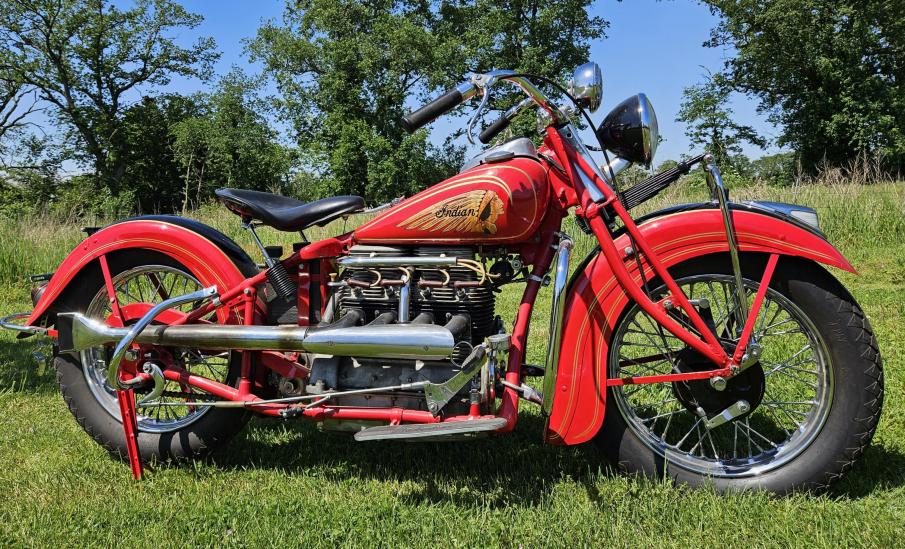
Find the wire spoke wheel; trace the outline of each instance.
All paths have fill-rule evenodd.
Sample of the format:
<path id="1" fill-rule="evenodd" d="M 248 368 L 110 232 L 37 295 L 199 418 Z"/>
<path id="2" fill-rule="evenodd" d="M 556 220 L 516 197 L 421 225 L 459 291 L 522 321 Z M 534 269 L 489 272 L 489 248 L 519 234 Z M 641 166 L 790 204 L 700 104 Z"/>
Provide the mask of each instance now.
<path id="1" fill-rule="evenodd" d="M 756 321 L 753 338 L 763 349 L 758 362 L 728 381 L 726 389 L 718 392 L 707 380 L 667 384 L 629 385 L 612 389 L 613 402 L 628 427 L 646 447 L 669 462 L 700 475 L 734 478 L 762 474 L 779 468 L 805 451 L 823 429 L 830 411 L 834 392 L 834 377 L 828 349 L 813 321 L 792 301 L 771 287 L 767 292 Z M 614 336 L 608 363 L 610 377 L 643 376 L 709 370 L 716 367 L 664 329 L 635 304 L 620 323 Z M 678 284 L 690 299 L 708 304 L 717 336 L 731 354 L 745 319 L 735 315 L 735 279 L 729 274 L 701 274 L 677 279 Z M 751 405 L 750 411 L 723 425 L 707 430 L 706 421 L 743 398 Z M 745 288 L 750 309 L 759 283 L 745 279 Z M 660 298 L 667 293 L 661 288 L 653 292 Z M 688 327 L 687 320 L 678 315 L 674 318 Z"/>
<path id="2" fill-rule="evenodd" d="M 190 274 L 176 267 L 163 265 L 143 265 L 119 273 L 112 278 L 117 301 L 121 309 L 138 304 L 153 305 L 174 296 L 182 295 L 202 288 L 201 283 Z M 196 375 L 226 384 L 229 375 L 231 358 L 229 352 L 211 352 L 194 349 L 161 349 L 153 351 L 157 362 L 168 362 Z M 106 378 L 111 349 L 107 347 L 95 347 L 81 352 L 84 377 L 94 397 L 110 415 L 120 421 L 120 413 L 114 389 L 108 385 Z M 158 406 L 138 409 L 138 426 L 141 431 L 153 433 L 166 433 L 180 430 L 201 418 L 211 408 L 192 406 Z M 159 400 L 165 402 L 182 402 L 196 400 L 199 394 L 207 395 L 193 387 L 168 380 L 164 388 L 164 395 Z M 109 318 L 113 312 L 105 287 L 101 287 L 89 304 L 86 311 L 87 316 L 101 320 Z M 195 304 L 189 303 L 172 308 L 177 312 L 187 313 L 195 308 Z"/>

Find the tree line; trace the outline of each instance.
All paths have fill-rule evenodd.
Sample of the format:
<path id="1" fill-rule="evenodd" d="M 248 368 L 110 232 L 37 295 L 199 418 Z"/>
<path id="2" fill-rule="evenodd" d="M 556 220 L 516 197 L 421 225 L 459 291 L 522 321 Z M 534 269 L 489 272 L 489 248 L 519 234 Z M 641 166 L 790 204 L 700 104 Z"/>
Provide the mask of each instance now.
<path id="1" fill-rule="evenodd" d="M 108 0 L 10 0 L 0 4 L 0 81 L 3 85 L 0 145 L 3 203 L 8 212 L 50 203 L 62 211 L 142 212 L 187 210 L 209 199 L 217 186 L 238 186 L 289 194 L 307 199 L 338 193 L 361 194 L 373 203 L 408 194 L 453 174 L 463 158 L 461 148 L 433 146 L 425 130 L 408 136 L 399 122 L 411 105 L 452 84 L 461 74 L 506 66 L 560 78 L 588 57 L 589 42 L 603 36 L 606 22 L 589 14 L 590 0 L 570 0 L 557 2 L 481 0 L 303 0 L 288 2 L 282 20 L 264 23 L 247 45 L 248 56 L 264 65 L 263 75 L 249 76 L 236 69 L 215 79 L 212 68 L 219 56 L 213 38 L 202 38 L 191 44 L 177 42 L 173 36 L 198 27 L 202 20 L 173 0 L 136 0 L 126 7 Z M 210 82 L 209 93 L 186 95 L 164 92 L 175 77 Z M 276 94 L 262 94 L 262 80 L 271 82 Z M 74 166 L 77 175 L 62 175 Z"/>
<path id="2" fill-rule="evenodd" d="M 311 199 L 334 194 L 361 194 L 374 203 L 415 192 L 456 172 L 465 152 L 449 140 L 442 146 L 433 145 L 426 129 L 408 136 L 399 121 L 412 106 L 457 83 L 462 74 L 505 67 L 565 80 L 573 67 L 587 60 L 590 42 L 604 38 L 608 22 L 590 13 L 592 0 L 290 0 L 280 21 L 266 21 L 246 44 L 248 58 L 263 65 L 262 75 L 249 75 L 236 68 L 224 75 L 212 74 L 219 55 L 214 39 L 205 36 L 187 45 L 174 37 L 198 27 L 203 20 L 174 0 L 135 0 L 127 5 L 109 0 L 4 0 L 0 8 L 0 206 L 7 214 L 50 207 L 66 214 L 187 211 L 209 200 L 218 186 L 255 188 Z M 880 155 L 889 171 L 900 170 L 905 154 L 903 87 L 903 19 L 901 1 L 707 0 L 721 22 L 706 45 L 735 51 L 718 73 L 688 90 L 679 119 L 687 124 L 690 139 L 742 170 L 741 143 L 768 144 L 753 128 L 734 123 L 726 101 L 733 92 L 751 96 L 782 130 L 777 143 L 794 151 L 762 163 L 814 170 L 822 163 L 841 165 L 864 153 Z M 175 78 L 204 81 L 209 91 L 190 95 L 167 92 Z M 526 118 L 517 127 L 531 128 Z"/>
<path id="3" fill-rule="evenodd" d="M 752 128 L 734 123 L 727 99 L 736 92 L 757 102 L 758 110 L 780 129 L 775 144 L 794 151 L 784 157 L 807 175 L 823 168 L 849 169 L 869 158 L 883 172 L 897 177 L 905 166 L 905 0 L 836 0 L 829 2 L 806 0 L 703 0 L 720 21 L 704 45 L 732 52 L 719 71 L 685 90 L 685 101 L 677 119 L 687 124 L 690 141 L 707 147 L 724 163 L 732 165 L 744 142 L 763 147 L 769 142 Z"/>

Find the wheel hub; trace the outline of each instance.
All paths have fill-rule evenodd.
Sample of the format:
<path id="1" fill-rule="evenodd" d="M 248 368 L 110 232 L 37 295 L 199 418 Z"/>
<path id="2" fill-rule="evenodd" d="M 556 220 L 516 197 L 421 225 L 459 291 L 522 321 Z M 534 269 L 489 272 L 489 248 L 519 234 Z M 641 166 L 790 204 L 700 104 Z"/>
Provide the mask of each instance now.
<path id="1" fill-rule="evenodd" d="M 753 364 L 738 375 L 727 380 L 723 390 L 718 390 L 712 386 L 709 379 L 680 382 L 674 382 L 672 386 L 674 395 L 687 410 L 696 415 L 698 408 L 703 409 L 708 418 L 718 415 L 732 405 L 741 400 L 747 401 L 750 405 L 750 409 L 735 419 L 741 418 L 752 413 L 763 400 L 766 382 L 764 372 L 759 362 Z M 676 368 L 682 373 L 689 373 L 713 370 L 714 364 L 693 348 L 686 348 L 677 354 Z"/>

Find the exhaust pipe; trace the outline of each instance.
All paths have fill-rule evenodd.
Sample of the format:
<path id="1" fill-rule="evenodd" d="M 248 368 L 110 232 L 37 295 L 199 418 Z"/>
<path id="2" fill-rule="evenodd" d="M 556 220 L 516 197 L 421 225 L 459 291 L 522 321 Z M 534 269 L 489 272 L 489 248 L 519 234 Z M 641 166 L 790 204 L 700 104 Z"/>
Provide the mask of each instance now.
<path id="1" fill-rule="evenodd" d="M 447 359 L 452 353 L 455 345 L 453 334 L 444 327 L 433 325 L 380 325 L 356 327 L 264 326 L 194 324 L 173 326 L 157 325 L 148 326 L 137 335 L 134 342 L 164 346 L 194 348 L 209 350 L 299 351 L 321 354 L 373 358 L 436 361 Z M 97 346 L 117 343 L 129 334 L 129 328 L 112 327 L 78 313 L 59 313 L 57 317 L 58 340 L 61 351 L 76 352 Z"/>

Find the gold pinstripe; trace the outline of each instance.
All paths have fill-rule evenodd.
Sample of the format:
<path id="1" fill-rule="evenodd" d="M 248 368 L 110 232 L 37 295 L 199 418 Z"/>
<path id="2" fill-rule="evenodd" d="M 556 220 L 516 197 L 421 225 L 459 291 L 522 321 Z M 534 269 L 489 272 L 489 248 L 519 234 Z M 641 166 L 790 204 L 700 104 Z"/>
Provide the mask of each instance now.
<path id="1" fill-rule="evenodd" d="M 483 172 L 454 180 L 456 184 L 450 184 L 429 193 L 406 205 L 406 208 L 432 198 L 441 193 L 464 186 L 471 186 L 477 184 L 485 183 L 500 187 L 512 203 L 512 191 L 505 183 L 503 178 Z M 481 241 L 508 240 L 514 240 L 525 236 L 539 219 L 541 207 L 537 198 L 537 192 L 535 185 L 529 184 L 534 200 L 534 210 L 531 221 L 523 232 L 514 236 L 509 236 L 498 238 L 488 238 L 486 234 L 481 237 Z M 460 240 L 460 237 L 438 238 L 412 237 L 394 237 L 392 238 L 364 238 L 359 240 L 363 242 L 388 240 L 397 241 L 449 241 Z M 524 170 L 513 166 L 500 165 L 490 169 L 505 169 L 514 170 L 522 174 L 529 183 L 533 180 Z M 383 219 L 379 217 L 358 228 L 355 233 L 365 230 Z"/>
<path id="2" fill-rule="evenodd" d="M 749 241 L 746 246 L 751 247 L 759 242 L 766 243 L 778 248 L 809 253 L 830 263 L 835 260 L 832 256 L 779 239 L 748 232 L 739 232 L 738 237 Z M 588 324 L 603 295 L 608 292 L 617 281 L 614 277 L 596 293 L 581 324 L 579 337 L 575 348 L 580 349 L 586 333 Z M 701 255 L 701 252 L 721 251 L 725 244 L 713 241 L 696 246 L 682 248 L 668 256 L 661 258 L 661 262 L 667 264 L 677 257 L 691 253 Z M 683 242 L 703 239 L 724 237 L 726 232 L 715 231 L 678 237 L 653 247 L 655 253 Z M 556 433 L 563 431 L 569 421 L 578 391 L 569 391 L 569 400 Z M 596 425 L 602 406 L 594 406 L 594 415 L 583 431 L 574 436 L 579 438 L 587 434 Z M 624 306 L 621 300 L 616 300 L 604 315 L 605 322 L 615 314 L 617 308 Z M 574 379 L 579 367 L 580 354 L 576 352 L 571 369 L 571 377 Z M 606 360 L 602 361 L 598 359 L 595 364 L 595 380 L 602 378 L 600 369 L 606 365 Z M 676 216 L 687 215 L 700 212 L 679 212 L 658 218 L 654 222 Z M 599 357 L 606 339 L 601 338 L 593 357 Z M 647 277 L 654 271 L 649 267 L 645 267 L 643 276 Z M 632 276 L 633 282 L 639 283 L 640 279 L 636 270 L 636 276 Z M 746 245 L 740 243 L 741 248 Z"/>
<path id="3" fill-rule="evenodd" d="M 208 272 L 214 277 L 219 285 L 225 285 L 224 281 L 215 270 L 207 267 L 207 263 L 184 248 L 166 241 L 150 238 L 140 237 L 112 242 L 93 249 L 79 260 L 66 274 L 64 278 L 68 283 L 75 274 L 82 270 L 84 266 L 99 255 L 112 248 L 122 249 L 122 243 L 157 243 L 170 250 L 184 253 L 206 267 Z M 204 237 L 175 224 L 159 221 L 152 222 L 157 223 L 190 233 L 202 239 L 218 250 L 225 260 L 231 261 L 217 246 Z M 50 303 L 58 297 L 66 285 L 60 285 L 46 302 Z M 145 223 L 142 221 L 133 221 L 120 224 Z"/>

